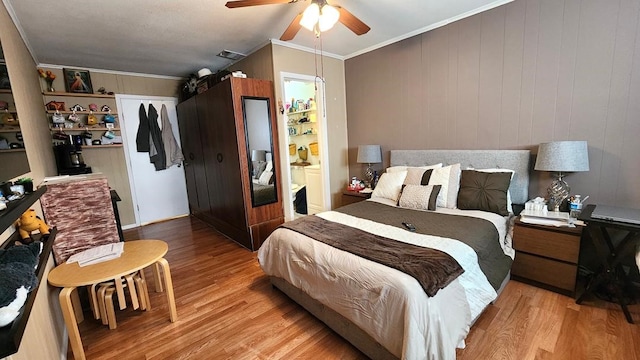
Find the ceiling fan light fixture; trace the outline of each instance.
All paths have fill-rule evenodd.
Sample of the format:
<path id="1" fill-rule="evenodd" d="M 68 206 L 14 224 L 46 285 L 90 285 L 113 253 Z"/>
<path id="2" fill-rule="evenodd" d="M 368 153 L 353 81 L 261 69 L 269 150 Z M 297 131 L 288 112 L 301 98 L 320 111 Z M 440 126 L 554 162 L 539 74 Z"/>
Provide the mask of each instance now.
<path id="1" fill-rule="evenodd" d="M 320 16 L 320 9 L 317 3 L 313 2 L 304 10 L 302 18 L 300 21 L 300 25 L 310 31 L 314 31 L 315 26 Z"/>
<path id="2" fill-rule="evenodd" d="M 332 28 L 337 22 L 340 16 L 339 11 L 334 7 L 330 5 L 326 4 L 322 7 L 320 16 L 318 20 L 318 26 L 320 31 L 323 32 L 328 30 Z"/>

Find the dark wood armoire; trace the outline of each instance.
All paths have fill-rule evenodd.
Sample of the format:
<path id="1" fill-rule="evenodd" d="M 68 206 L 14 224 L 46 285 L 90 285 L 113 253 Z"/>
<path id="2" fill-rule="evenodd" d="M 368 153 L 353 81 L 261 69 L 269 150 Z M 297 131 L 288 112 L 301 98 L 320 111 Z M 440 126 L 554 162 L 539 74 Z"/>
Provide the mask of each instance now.
<path id="1" fill-rule="evenodd" d="M 180 103 L 177 108 L 180 134 L 185 160 L 185 170 L 190 210 L 192 215 L 208 223 L 233 240 L 252 251 L 257 250 L 267 237 L 284 219 L 282 200 L 278 142 L 273 83 L 267 80 L 232 77 L 213 86 L 206 91 Z M 270 180 L 259 183 L 254 174 L 256 163 L 251 155 L 260 153 L 271 162 L 272 176 Z"/>

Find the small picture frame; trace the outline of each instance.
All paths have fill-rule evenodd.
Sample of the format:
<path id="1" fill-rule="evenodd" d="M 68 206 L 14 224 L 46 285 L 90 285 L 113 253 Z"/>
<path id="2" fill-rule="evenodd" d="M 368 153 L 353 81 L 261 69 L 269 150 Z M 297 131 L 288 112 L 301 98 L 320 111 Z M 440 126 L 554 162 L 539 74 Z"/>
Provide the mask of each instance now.
<path id="1" fill-rule="evenodd" d="M 5 64 L 0 62 L 0 89 L 7 90 L 11 90 L 11 88 L 8 73 L 7 68 Z"/>
<path id="2" fill-rule="evenodd" d="M 105 123 L 106 128 L 110 130 L 115 128 L 114 124 L 112 123 Z"/>
<path id="3" fill-rule="evenodd" d="M 63 71 L 66 91 L 70 93 L 93 93 L 93 90 L 90 77 L 90 74 L 88 70 L 72 69 L 64 68 Z"/>

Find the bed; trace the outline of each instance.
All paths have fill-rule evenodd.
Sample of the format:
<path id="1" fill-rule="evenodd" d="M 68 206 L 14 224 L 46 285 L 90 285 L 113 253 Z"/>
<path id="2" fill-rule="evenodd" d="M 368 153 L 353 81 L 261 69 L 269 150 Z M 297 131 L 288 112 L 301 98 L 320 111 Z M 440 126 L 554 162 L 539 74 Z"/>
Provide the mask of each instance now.
<path id="1" fill-rule="evenodd" d="M 510 245 L 510 216 L 505 213 L 468 209 L 464 196 L 460 197 L 461 210 L 446 199 L 468 191 L 469 178 L 482 170 L 494 174 L 509 170 L 508 193 L 513 203 L 523 203 L 527 200 L 530 153 L 525 150 L 393 150 L 391 154 L 391 164 L 370 200 L 318 214 L 305 223 L 291 222 L 273 232 L 259 250 L 258 257 L 261 266 L 274 285 L 371 358 L 378 359 L 455 359 L 455 348 L 464 346 L 464 340 L 471 326 L 488 304 L 494 301 L 508 280 L 513 251 Z M 372 260 L 376 257 L 365 253 L 356 255 L 340 247 L 354 245 L 367 248 L 390 246 L 409 247 L 401 256 L 426 251 L 436 251 L 445 258 L 453 258 L 461 269 L 453 269 L 449 262 L 440 266 L 436 263 L 423 272 L 429 273 L 451 268 L 451 272 L 439 279 L 422 279 L 420 273 L 409 275 L 397 265 L 406 261 L 391 261 L 385 265 Z M 438 163 L 438 170 L 429 170 L 429 183 L 401 187 L 400 199 L 414 189 L 433 191 L 437 184 L 438 197 L 431 196 L 429 207 L 437 203 L 436 211 L 416 210 L 397 206 L 400 200 L 382 196 L 390 178 L 402 178 L 405 182 L 417 168 Z M 413 222 L 419 230 L 414 233 L 408 231 L 400 223 Z M 456 167 L 459 175 L 439 178 Z M 393 169 L 401 169 L 394 175 Z M 312 233 L 314 227 L 320 229 Z"/>

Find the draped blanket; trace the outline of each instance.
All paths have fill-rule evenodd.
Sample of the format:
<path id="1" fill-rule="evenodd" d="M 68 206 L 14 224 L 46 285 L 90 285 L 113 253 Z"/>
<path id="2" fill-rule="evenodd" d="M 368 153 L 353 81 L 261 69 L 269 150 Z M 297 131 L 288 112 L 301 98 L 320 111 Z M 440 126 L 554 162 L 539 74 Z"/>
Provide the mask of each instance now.
<path id="1" fill-rule="evenodd" d="M 397 241 L 370 233 L 348 226 L 326 220 L 316 216 L 309 216 L 285 223 L 281 227 L 287 228 L 344 251 L 349 252 L 369 260 L 374 261 L 403 272 L 415 278 L 420 284 L 427 295 L 431 297 L 458 277 L 464 271 L 455 259 L 442 251 Z"/>

